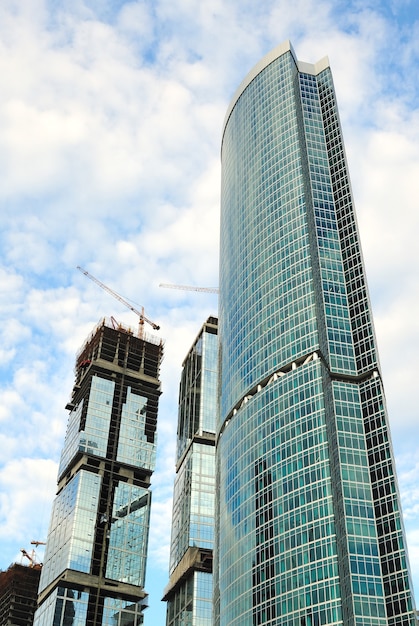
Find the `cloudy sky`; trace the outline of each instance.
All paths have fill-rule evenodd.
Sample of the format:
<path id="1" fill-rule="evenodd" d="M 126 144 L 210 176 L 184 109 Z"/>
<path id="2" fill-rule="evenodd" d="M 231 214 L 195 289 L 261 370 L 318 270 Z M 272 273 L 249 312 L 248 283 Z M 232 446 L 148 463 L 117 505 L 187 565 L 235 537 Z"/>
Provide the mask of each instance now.
<path id="1" fill-rule="evenodd" d="M 67 414 L 64 408 L 72 391 L 74 355 L 96 322 L 105 315 L 135 325 L 135 316 L 75 269 L 79 264 L 121 294 L 145 308 L 146 316 L 159 323 L 166 342 L 160 417 L 158 467 L 153 479 L 154 496 L 147 585 L 151 606 L 146 615 L 146 624 L 164 624 L 165 606 L 159 602 L 168 579 L 168 552 L 180 364 L 205 318 L 218 310 L 214 294 L 159 289 L 159 282 L 205 286 L 217 286 L 221 130 L 228 103 L 240 81 L 262 56 L 285 39 L 290 39 L 300 60 L 314 62 L 328 54 L 332 66 L 343 126 L 375 318 L 416 589 L 419 594 L 419 320 L 419 239 L 419 11 L 416 0 L 143 0 L 2 0 L 0 4 L 0 201 L 1 211 L 0 248 L 0 568 L 6 568 L 32 540 L 45 540 L 56 483 L 57 464 L 65 433 Z"/>

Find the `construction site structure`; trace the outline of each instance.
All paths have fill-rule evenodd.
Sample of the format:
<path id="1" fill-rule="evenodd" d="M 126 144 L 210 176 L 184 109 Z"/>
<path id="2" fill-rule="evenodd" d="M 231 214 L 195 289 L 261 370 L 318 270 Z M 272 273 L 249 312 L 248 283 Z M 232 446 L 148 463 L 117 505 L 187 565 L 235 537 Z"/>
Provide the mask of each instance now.
<path id="1" fill-rule="evenodd" d="M 144 588 L 151 500 L 151 478 L 155 466 L 158 405 L 161 392 L 160 367 L 163 356 L 163 341 L 155 336 L 140 337 L 129 328 L 105 318 L 93 330 L 76 356 L 75 377 L 71 398 L 66 408 L 69 412 L 67 431 L 59 465 L 57 493 L 53 506 L 40 583 L 39 606 L 35 616 L 34 626 L 65 623 L 69 616 L 77 615 L 78 626 L 118 624 L 142 624 L 148 595 Z"/>
<path id="2" fill-rule="evenodd" d="M 23 548 L 21 548 L 20 552 L 21 552 L 23 557 L 26 557 L 29 561 L 30 563 L 28 567 L 41 569 L 42 568 L 42 564 L 37 561 L 35 550 L 33 550 L 29 553 Z"/>
<path id="3" fill-rule="evenodd" d="M 39 561 L 36 552 L 34 548 L 29 552 L 25 549 L 21 547 L 20 551 L 22 555 L 22 559 L 24 557 L 28 559 L 30 563 L 29 567 L 34 568 L 41 569 L 43 564 Z M 30 544 L 37 547 L 40 545 L 46 545 L 46 543 L 41 541 L 36 540 L 32 540 Z M 0 625 L 1 626 L 1 622 Z"/>
<path id="4" fill-rule="evenodd" d="M 6 571 L 0 571 L 0 625 L 27 626 L 32 626 L 37 602 L 37 597 L 39 581 L 41 572 L 41 565 L 35 565 L 27 566 L 17 563 L 13 563 Z"/>

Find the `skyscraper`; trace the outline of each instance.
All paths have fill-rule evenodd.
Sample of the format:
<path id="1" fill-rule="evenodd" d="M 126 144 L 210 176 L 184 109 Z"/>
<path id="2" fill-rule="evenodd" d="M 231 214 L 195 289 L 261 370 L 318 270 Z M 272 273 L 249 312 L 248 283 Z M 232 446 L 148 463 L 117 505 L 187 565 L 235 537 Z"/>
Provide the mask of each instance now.
<path id="1" fill-rule="evenodd" d="M 212 626 L 212 593 L 213 589 L 212 572 L 214 529 L 215 447 L 215 430 L 217 399 L 218 320 L 210 316 L 202 328 L 183 363 L 179 395 L 179 406 L 176 461 L 176 474 L 174 492 L 170 562 L 170 579 L 163 599 L 167 601 L 167 617 L 166 626 Z"/>
<path id="2" fill-rule="evenodd" d="M 222 182 L 220 296 L 221 401 L 217 431 L 218 513 L 218 564 L 215 570 L 217 621 L 221 626 L 315 626 L 340 623 L 346 626 L 413 625 L 415 618 L 402 518 L 379 363 L 333 82 L 327 58 L 313 65 L 298 61 L 290 44 L 285 43 L 261 60 L 240 85 L 227 112 L 222 143 Z"/>
<path id="3" fill-rule="evenodd" d="M 113 318 L 99 323 L 83 346 L 76 359 L 75 380 L 71 400 L 66 408 L 70 411 L 65 441 L 58 472 L 58 492 L 54 502 L 40 584 L 39 606 L 35 619 L 36 626 L 117 626 L 137 626 L 143 623 L 143 609 L 147 604 L 147 595 L 144 589 L 151 498 L 150 480 L 155 464 L 156 442 L 155 438 L 160 390 L 159 372 L 163 351 L 162 341 L 154 336 L 136 336 L 129 328 L 116 324 Z"/>
<path id="4" fill-rule="evenodd" d="M 0 571 L 0 626 L 33 626 L 34 615 L 37 604 L 37 594 L 41 570 L 41 564 L 31 563 L 31 566 L 24 566 L 20 564 L 14 563 L 5 571 Z"/>

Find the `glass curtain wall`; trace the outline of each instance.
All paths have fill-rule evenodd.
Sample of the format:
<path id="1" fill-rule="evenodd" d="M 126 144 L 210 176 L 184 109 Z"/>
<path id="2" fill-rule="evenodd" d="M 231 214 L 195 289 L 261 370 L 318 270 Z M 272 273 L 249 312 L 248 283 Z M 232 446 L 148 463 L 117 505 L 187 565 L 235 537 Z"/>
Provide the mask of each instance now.
<path id="1" fill-rule="evenodd" d="M 88 339 L 76 359 L 75 380 L 71 399 L 66 408 L 70 411 L 66 436 L 59 467 L 58 492 L 54 502 L 40 583 L 39 607 L 35 616 L 35 626 L 89 626 L 137 626 L 142 623 L 147 594 L 144 590 L 151 500 L 150 482 L 155 463 L 157 410 L 160 393 L 159 371 L 163 350 L 163 343 L 155 337 L 137 337 L 128 329 L 103 319 Z"/>
<path id="2" fill-rule="evenodd" d="M 214 536 L 215 462 L 215 426 L 217 402 L 218 342 L 217 330 L 218 326 L 217 319 L 211 316 L 203 326 L 183 364 L 179 395 L 179 413 L 177 437 L 177 456 L 176 475 L 174 488 L 169 581 L 164 597 L 167 602 L 167 626 L 213 626 L 212 597 L 212 564 Z"/>
<path id="3" fill-rule="evenodd" d="M 382 383 L 332 77 L 327 58 L 314 65 L 299 62 L 288 41 L 268 55 L 244 79 L 227 112 L 222 145 L 222 189 L 220 279 L 220 411 L 217 432 L 217 566 L 215 570 L 216 624 L 224 626 L 313 626 L 335 624 L 364 626 L 415 625 L 414 607 Z"/>

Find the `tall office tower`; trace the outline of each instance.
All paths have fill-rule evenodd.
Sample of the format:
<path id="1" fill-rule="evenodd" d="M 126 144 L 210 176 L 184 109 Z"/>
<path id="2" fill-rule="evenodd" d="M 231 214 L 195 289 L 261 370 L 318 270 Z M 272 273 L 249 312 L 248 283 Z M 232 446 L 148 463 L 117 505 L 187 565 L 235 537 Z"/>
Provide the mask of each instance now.
<path id="1" fill-rule="evenodd" d="M 39 605 L 34 622 L 36 626 L 137 626 L 143 623 L 143 609 L 147 603 L 147 595 L 144 589 L 151 498 L 150 479 L 155 466 L 157 413 L 160 390 L 159 372 L 163 351 L 162 341 L 154 336 L 138 336 L 113 320 L 100 322 L 87 340 L 76 358 L 75 379 L 71 400 L 66 408 L 70 410 L 66 436 L 58 473 L 58 492 L 54 502 L 40 584 Z"/>
<path id="2" fill-rule="evenodd" d="M 217 400 L 218 344 L 218 320 L 210 316 L 202 328 L 184 361 L 179 392 L 179 411 L 177 437 L 176 472 L 174 492 L 170 562 L 170 579 L 163 599 L 167 601 L 167 617 L 166 626 L 213 626 L 212 599 L 212 563 L 214 532 L 215 452 L 215 431 Z"/>
<path id="3" fill-rule="evenodd" d="M 414 609 L 398 490 L 369 301 L 332 78 L 327 58 L 313 65 L 299 62 L 288 42 L 262 59 L 239 87 L 227 112 L 222 145 L 222 187 L 220 293 L 221 406 L 217 435 L 217 476 L 219 480 L 218 561 L 216 586 L 217 624 L 228 625 L 316 626 L 328 624 L 369 626 L 414 624 Z"/>

